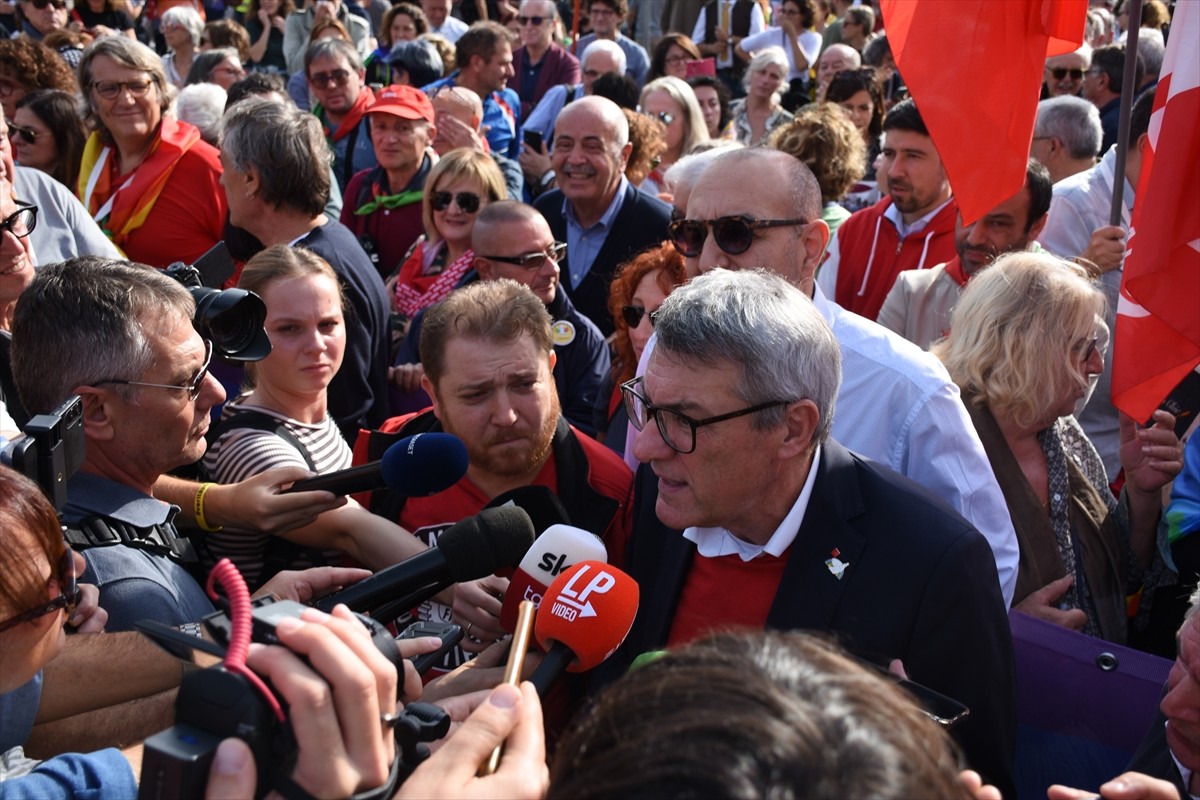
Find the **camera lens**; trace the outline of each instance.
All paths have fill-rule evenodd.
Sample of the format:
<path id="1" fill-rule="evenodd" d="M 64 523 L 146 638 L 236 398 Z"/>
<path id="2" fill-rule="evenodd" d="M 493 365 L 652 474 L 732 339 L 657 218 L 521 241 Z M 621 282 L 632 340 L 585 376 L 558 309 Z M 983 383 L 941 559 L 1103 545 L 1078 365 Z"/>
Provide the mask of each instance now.
<path id="1" fill-rule="evenodd" d="M 212 340 L 217 351 L 226 358 L 238 361 L 259 361 L 270 353 L 270 343 L 263 327 L 266 314 L 265 305 L 257 295 L 240 289 L 219 290 L 206 288 L 192 288 L 192 292 L 196 302 L 195 325 L 208 338 Z"/>

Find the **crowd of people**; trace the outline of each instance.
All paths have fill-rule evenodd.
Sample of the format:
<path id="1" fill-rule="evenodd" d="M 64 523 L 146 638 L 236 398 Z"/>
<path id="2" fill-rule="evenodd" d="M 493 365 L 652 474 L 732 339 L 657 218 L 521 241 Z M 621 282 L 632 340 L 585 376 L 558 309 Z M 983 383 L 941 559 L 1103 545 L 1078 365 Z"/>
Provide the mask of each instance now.
<path id="1" fill-rule="evenodd" d="M 1175 662 L 1129 772 L 1081 789 L 1111 798 L 1200 798 L 1200 439 L 1164 409 L 1135 422 L 1112 405 L 1111 380 L 1118 289 L 1173 8 L 1144 0 L 1136 51 L 1127 53 L 1128 2 L 1091 0 L 1079 49 L 1047 59 L 1023 187 L 975 221 L 964 221 L 932 136 L 893 59 L 880 3 L 850 0 L 334 0 L 85 0 L 20 0 L 0 18 L 0 192 L 0 442 L 13 454 L 34 439 L 30 422 L 73 405 L 82 452 L 54 487 L 38 487 L 20 457 L 0 469 L 0 798 L 136 795 L 145 738 L 172 725 L 180 681 L 212 661 L 160 649 L 134 631 L 147 620 L 191 634 L 223 603 L 204 580 L 231 563 L 254 594 L 308 604 L 400 562 L 431 557 L 443 535 L 496 505 L 522 505 L 540 529 L 555 521 L 583 529 L 641 589 L 637 618 L 600 666 L 543 691 L 503 673 L 512 631 L 500 620 L 519 584 L 511 569 L 429 590 L 395 622 L 455 623 L 465 636 L 448 650 L 437 637 L 398 639 L 400 657 L 439 653 L 428 672 L 386 659 L 345 605 L 278 622 L 276 643 L 240 655 L 286 705 L 298 757 L 268 766 L 235 736 L 215 749 L 207 797 L 253 796 L 266 768 L 285 797 L 959 796 L 986 800 L 1017 795 L 1019 651 L 1009 615 L 1027 615 L 1065 636 L 1128 647 Z M 455 435 L 466 448 L 466 469 L 439 492 L 291 490 L 298 481 L 370 464 L 429 433 Z M 227 261 L 211 290 L 240 289 L 258 296 L 270 352 L 239 359 L 197 305 L 213 302 L 168 267 Z M 436 704 L 453 724 L 419 767 L 394 729 L 405 704 Z M 1114 184 L 1125 183 L 1122 223 L 1108 224 Z M 1118 160 L 1121 99 L 1132 107 Z"/>

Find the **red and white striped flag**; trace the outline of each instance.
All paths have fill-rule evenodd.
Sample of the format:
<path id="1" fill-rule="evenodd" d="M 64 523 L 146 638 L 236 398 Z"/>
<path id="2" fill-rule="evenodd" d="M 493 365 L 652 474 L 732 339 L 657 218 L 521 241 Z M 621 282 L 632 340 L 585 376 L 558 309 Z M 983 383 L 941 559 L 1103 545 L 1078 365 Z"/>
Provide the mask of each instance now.
<path id="1" fill-rule="evenodd" d="M 1184 377 L 1200 362 L 1200 46 L 1200 2 L 1189 1 L 1177 3 L 1148 131 L 1149 150 L 1144 152 L 1117 311 L 1112 388 L 1113 404 L 1136 420 L 1145 421 Z"/>

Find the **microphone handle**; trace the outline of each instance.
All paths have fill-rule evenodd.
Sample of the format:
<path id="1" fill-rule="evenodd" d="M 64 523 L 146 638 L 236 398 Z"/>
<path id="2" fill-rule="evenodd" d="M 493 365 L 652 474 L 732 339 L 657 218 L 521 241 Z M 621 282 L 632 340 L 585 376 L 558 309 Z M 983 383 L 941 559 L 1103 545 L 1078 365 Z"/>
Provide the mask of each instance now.
<path id="1" fill-rule="evenodd" d="M 387 601 L 413 596 L 442 581 L 452 581 L 444 555 L 436 548 L 431 548 L 425 552 L 377 572 L 361 581 L 316 602 L 315 607 L 322 611 L 329 612 L 339 603 L 343 603 L 355 612 L 366 613 Z M 435 588 L 429 596 L 441 589 Z"/>
<path id="2" fill-rule="evenodd" d="M 381 461 L 367 464 L 298 481 L 282 493 L 287 494 L 306 491 L 329 491 L 337 495 L 347 495 L 382 488 L 387 485 L 382 476 Z"/>
<path id="3" fill-rule="evenodd" d="M 530 680 L 536 689 L 540 698 L 544 699 L 549 689 L 558 678 L 565 672 L 567 668 L 576 658 L 574 652 L 568 647 L 560 642 L 556 641 L 551 644 L 550 649 L 531 675 Z"/>

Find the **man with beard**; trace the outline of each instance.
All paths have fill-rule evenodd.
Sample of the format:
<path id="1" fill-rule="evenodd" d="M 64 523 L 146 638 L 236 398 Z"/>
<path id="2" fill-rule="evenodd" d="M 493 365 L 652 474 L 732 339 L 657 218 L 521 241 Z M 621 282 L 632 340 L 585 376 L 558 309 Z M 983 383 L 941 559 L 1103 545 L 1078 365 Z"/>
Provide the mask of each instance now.
<path id="1" fill-rule="evenodd" d="M 626 539 L 632 473 L 613 452 L 573 428 L 562 415 L 552 373 L 556 360 L 551 316 L 542 300 L 527 286 L 502 278 L 471 283 L 427 310 L 422 326 L 420 353 L 424 374 L 420 384 L 432 399 L 432 407 L 424 412 L 393 418 L 378 431 L 360 436 L 355 461 L 361 464 L 378 457 L 397 439 L 427 431 L 444 431 L 463 439 L 469 454 L 468 472 L 455 486 L 434 496 L 402 499 L 399 510 L 391 493 L 379 492 L 372 498 L 371 509 L 394 519 L 432 546 L 442 532 L 458 521 L 475 514 L 500 495 L 522 487 L 543 486 L 558 496 L 571 524 L 614 542 Z M 508 579 L 493 576 L 457 586 L 453 609 L 435 602 L 424 603 L 419 612 L 422 618 L 459 623 L 465 630 L 462 650 L 475 653 L 506 634 L 497 621 Z M 452 669 L 463 657 L 456 650 L 440 666 Z"/>
<path id="2" fill-rule="evenodd" d="M 968 226 L 958 216 L 955 233 L 956 258 L 927 270 L 906 270 L 899 274 L 878 315 L 877 322 L 925 349 L 949 333 L 950 314 L 967 282 L 1005 253 L 1023 250 L 1041 250 L 1035 240 L 1045 224 L 1053 190 L 1048 170 L 1033 158 L 1027 162 L 1026 184 L 1015 194 L 987 212 L 981 219 Z"/>
<path id="3" fill-rule="evenodd" d="M 896 105 L 885 117 L 882 162 L 878 172 L 887 179 L 888 196 L 874 205 L 856 212 L 840 226 L 830 243 L 828 258 L 817 275 L 817 283 L 825 294 L 846 309 L 875 321 L 883 302 L 902 269 L 921 269 L 951 260 L 955 254 L 954 232 L 957 209 L 939 154 L 914 102 L 907 100 Z"/>

